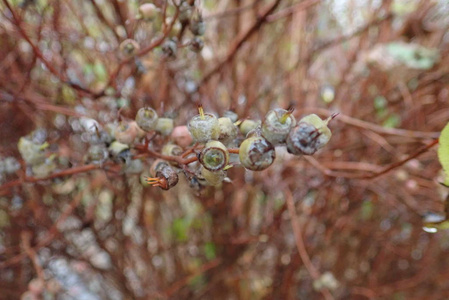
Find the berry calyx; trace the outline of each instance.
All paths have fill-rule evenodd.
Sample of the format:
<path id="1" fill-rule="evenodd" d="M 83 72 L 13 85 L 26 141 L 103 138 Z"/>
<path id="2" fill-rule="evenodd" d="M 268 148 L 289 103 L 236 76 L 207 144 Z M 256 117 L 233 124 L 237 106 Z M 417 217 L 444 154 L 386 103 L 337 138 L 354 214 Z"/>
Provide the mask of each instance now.
<path id="1" fill-rule="evenodd" d="M 140 108 L 136 115 L 135 120 L 138 126 L 143 130 L 147 132 L 155 129 L 158 123 L 158 115 L 156 111 L 153 108 L 149 107 Z"/>
<path id="2" fill-rule="evenodd" d="M 284 143 L 291 128 L 296 125 L 296 121 L 292 114 L 292 110 L 288 111 L 280 108 L 275 108 L 277 109 L 270 110 L 266 115 L 261 127 L 262 134 L 269 142 L 275 145 L 283 144 Z"/>
<path id="3" fill-rule="evenodd" d="M 188 129 L 192 137 L 195 142 L 204 143 L 210 140 L 214 140 L 218 138 L 219 132 L 219 126 L 218 119 L 213 115 L 208 113 L 204 113 L 204 111 L 201 105 L 199 105 L 198 110 L 199 114 L 195 116 L 189 121 L 188 125 Z"/>
<path id="4" fill-rule="evenodd" d="M 224 169 L 227 165 L 229 161 L 229 153 L 226 148 L 221 142 L 217 141 L 211 141 L 206 144 L 204 149 L 202 151 L 199 156 L 199 160 L 205 169 L 215 172 Z"/>

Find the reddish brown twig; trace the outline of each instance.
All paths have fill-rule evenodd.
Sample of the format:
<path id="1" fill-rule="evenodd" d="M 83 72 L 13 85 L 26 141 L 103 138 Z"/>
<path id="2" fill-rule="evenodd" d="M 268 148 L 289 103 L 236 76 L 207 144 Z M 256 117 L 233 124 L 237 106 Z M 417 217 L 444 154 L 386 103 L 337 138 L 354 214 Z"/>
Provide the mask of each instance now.
<path id="1" fill-rule="evenodd" d="M 44 272 L 39 260 L 35 251 L 31 246 L 31 232 L 25 231 L 23 231 L 21 235 L 21 242 L 24 252 L 30 259 L 36 271 L 37 275 L 39 279 L 44 280 Z"/>
<path id="2" fill-rule="evenodd" d="M 24 183 L 33 183 L 37 182 L 44 181 L 56 178 L 61 177 L 78 174 L 78 173 L 82 173 L 102 168 L 105 166 L 112 166 L 112 163 L 108 163 L 104 165 L 93 164 L 85 165 L 68 169 L 58 172 L 57 172 L 45 177 L 24 177 L 24 178 L 8 182 L 0 186 L 0 193 L 4 191 L 8 190 L 16 186 L 18 186 Z"/>
<path id="3" fill-rule="evenodd" d="M 228 51 L 228 53 L 223 61 L 222 61 L 206 74 L 200 81 L 199 86 L 201 86 L 210 79 L 214 75 L 218 72 L 227 64 L 232 61 L 234 57 L 243 44 L 264 24 L 268 16 L 277 8 L 281 1 L 282 0 L 275 0 L 261 15 L 254 23 L 249 29 L 240 36 L 235 39 Z"/>
<path id="4" fill-rule="evenodd" d="M 227 152 L 235 154 L 239 154 L 239 148 L 231 148 L 227 150 L 229 151 Z"/>
<path id="5" fill-rule="evenodd" d="M 370 180 L 385 174 L 394 169 L 405 164 L 406 163 L 411 160 L 426 152 L 431 148 L 437 144 L 438 144 L 439 140 L 437 139 L 426 145 L 414 153 L 410 155 L 406 158 L 402 160 L 392 164 L 386 167 L 382 170 L 381 171 L 371 175 L 368 175 L 360 177 L 362 179 L 366 179 Z"/>
<path id="6" fill-rule="evenodd" d="M 287 205 L 291 222 L 292 228 L 294 233 L 296 244 L 297 249 L 302 260 L 306 268 L 313 279 L 316 280 L 320 277 L 319 271 L 314 267 L 310 258 L 307 252 L 301 232 L 299 222 L 297 218 L 295 207 L 293 200 L 293 197 L 289 189 L 287 187 L 285 190 L 285 198 Z M 320 291 L 326 299 L 334 299 L 332 295 L 328 289 L 323 289 Z"/>
<path id="7" fill-rule="evenodd" d="M 53 226 L 49 228 L 46 235 L 34 246 L 29 248 L 23 252 L 7 260 L 0 263 L 0 269 L 2 269 L 20 262 L 27 256 L 30 251 L 36 251 L 43 247 L 49 245 L 53 240 L 58 231 L 58 226 L 60 226 L 67 218 L 79 204 L 83 196 L 83 192 L 81 192 L 75 196 L 69 205 L 61 214 L 53 225 Z"/>
<path id="8" fill-rule="evenodd" d="M 56 77 L 63 83 L 68 85 L 76 90 L 90 95 L 94 95 L 95 93 L 86 88 L 83 87 L 78 84 L 68 81 L 65 75 L 60 73 L 54 66 L 54 64 L 50 63 L 44 56 L 40 49 L 32 42 L 30 38 L 26 33 L 21 24 L 20 18 L 15 11 L 10 5 L 7 0 L 3 0 L 3 2 L 11 13 L 13 20 L 13 24 L 15 25 L 23 39 L 30 45 L 36 57 L 38 57 L 49 71 L 52 74 Z"/>
<path id="9" fill-rule="evenodd" d="M 194 278 L 204 273 L 209 270 L 214 268 L 220 265 L 222 261 L 220 258 L 217 258 L 204 264 L 197 270 L 193 273 L 178 281 L 171 285 L 164 293 L 167 297 L 171 297 L 173 295 L 180 289 L 186 285 Z"/>

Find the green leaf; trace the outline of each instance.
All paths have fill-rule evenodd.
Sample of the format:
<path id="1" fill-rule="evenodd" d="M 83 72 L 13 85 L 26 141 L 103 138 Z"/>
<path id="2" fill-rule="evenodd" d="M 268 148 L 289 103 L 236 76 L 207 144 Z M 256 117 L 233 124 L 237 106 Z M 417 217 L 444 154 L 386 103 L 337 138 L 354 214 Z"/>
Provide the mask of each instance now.
<path id="1" fill-rule="evenodd" d="M 439 138 L 438 158 L 442 166 L 445 173 L 445 178 L 444 183 L 446 186 L 449 185 L 449 123 L 447 123 L 445 127 L 443 129 Z"/>
<path id="2" fill-rule="evenodd" d="M 100 62 L 96 62 L 93 66 L 93 71 L 97 77 L 97 80 L 100 82 L 105 82 L 108 74 L 106 69 L 104 65 Z"/>
<path id="3" fill-rule="evenodd" d="M 417 44 L 411 43 L 395 42 L 387 44 L 388 53 L 398 61 L 404 64 L 408 67 L 412 69 L 426 70 L 430 69 L 438 62 L 440 58 L 438 50 L 434 49 L 426 48 Z"/>
<path id="4" fill-rule="evenodd" d="M 374 108 L 378 111 L 382 111 L 386 109 L 387 105 L 387 101 L 385 97 L 383 96 L 376 96 L 374 99 Z"/>
<path id="5" fill-rule="evenodd" d="M 178 242 L 186 242 L 188 239 L 188 235 L 191 223 L 187 218 L 178 218 L 174 220 L 173 219 L 172 228 L 172 232 L 175 238 Z"/>
<path id="6" fill-rule="evenodd" d="M 383 123 L 383 127 L 388 128 L 393 128 L 397 127 L 400 123 L 400 117 L 396 114 L 391 114 Z"/>
<path id="7" fill-rule="evenodd" d="M 374 209 L 373 203 L 370 201 L 364 201 L 362 204 L 361 210 L 360 212 L 362 220 L 367 221 L 365 220 L 369 220 L 372 217 Z"/>
<path id="8" fill-rule="evenodd" d="M 210 260 L 214 259 L 216 256 L 216 252 L 214 243 L 210 242 L 207 242 L 204 246 L 204 253 L 207 259 Z"/>

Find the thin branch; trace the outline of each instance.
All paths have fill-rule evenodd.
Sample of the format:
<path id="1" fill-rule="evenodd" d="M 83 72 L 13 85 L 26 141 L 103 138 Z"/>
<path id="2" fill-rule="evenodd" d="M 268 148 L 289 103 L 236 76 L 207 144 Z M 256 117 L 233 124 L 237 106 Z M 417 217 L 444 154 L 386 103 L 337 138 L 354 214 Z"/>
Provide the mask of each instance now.
<path id="1" fill-rule="evenodd" d="M 30 259 L 36 271 L 38 278 L 42 280 L 45 280 L 44 276 L 44 272 L 36 253 L 34 249 L 30 246 L 31 240 L 31 232 L 27 231 L 22 231 L 21 236 L 21 241 L 23 249 L 26 254 Z"/>
<path id="2" fill-rule="evenodd" d="M 84 193 L 80 192 L 79 194 L 75 196 L 69 205 L 61 214 L 55 222 L 52 227 L 49 228 L 46 235 L 33 247 L 28 248 L 28 253 L 26 250 L 23 252 L 5 261 L 0 262 L 0 269 L 3 269 L 12 265 L 19 263 L 27 256 L 30 251 L 36 251 L 50 244 L 54 239 L 54 238 L 58 232 L 58 228 L 68 217 L 79 204 L 81 200 Z"/>
<path id="3" fill-rule="evenodd" d="M 193 279 L 209 270 L 214 268 L 218 266 L 222 263 L 222 261 L 219 257 L 215 259 L 210 261 L 204 264 L 197 270 L 191 274 L 180 280 L 171 285 L 164 293 L 168 298 L 169 298 L 174 295 L 177 291 L 186 285 Z"/>
<path id="4" fill-rule="evenodd" d="M 274 22 L 292 15 L 293 14 L 300 11 L 305 10 L 311 7 L 321 3 L 322 0 L 307 0 L 309 1 L 304 1 L 297 3 L 278 12 L 267 17 L 267 22 L 269 23 Z"/>
<path id="5" fill-rule="evenodd" d="M 56 178 L 61 177 L 82 173 L 102 168 L 108 165 L 114 165 L 111 163 L 106 163 L 105 165 L 91 164 L 78 167 L 71 168 L 58 172 L 57 172 L 45 177 L 24 177 L 24 178 L 8 182 L 0 186 L 0 193 L 7 190 L 25 183 L 34 183 Z"/>
<path id="6" fill-rule="evenodd" d="M 219 19 L 237 15 L 242 13 L 254 7 L 259 1 L 257 0 L 249 4 L 235 8 L 227 10 L 226 11 L 210 15 L 204 16 L 202 20 Z"/>
<path id="7" fill-rule="evenodd" d="M 372 131 L 381 134 L 393 135 L 410 138 L 419 139 L 435 139 L 440 136 L 440 132 L 427 132 L 408 130 L 404 129 L 390 128 L 386 128 L 379 125 L 368 122 L 355 118 L 350 117 L 342 113 L 341 112 L 336 120 L 347 124 L 353 126 Z M 309 113 L 315 113 L 327 116 L 331 115 L 333 112 L 329 110 L 320 108 L 306 108 L 302 109 L 297 109 L 295 115 L 297 117 L 302 114 Z"/>
<path id="8" fill-rule="evenodd" d="M 297 218 L 295 207 L 293 200 L 293 196 L 287 187 L 285 190 L 285 197 L 290 217 L 291 223 L 295 238 L 297 250 L 307 270 L 313 279 L 315 280 L 319 279 L 320 275 L 319 271 L 314 267 L 310 258 L 307 252 L 302 236 L 299 222 Z M 327 288 L 320 290 L 326 300 L 334 299 L 334 298 Z"/>
<path id="9" fill-rule="evenodd" d="M 208 81 L 227 64 L 232 61 L 234 57 L 243 44 L 255 33 L 257 32 L 260 27 L 264 24 L 268 16 L 277 8 L 281 1 L 282 0 L 275 0 L 261 15 L 254 23 L 249 29 L 240 36 L 236 38 L 229 49 L 225 59 L 217 65 L 205 75 L 200 81 L 199 86 L 201 86 Z"/>
<path id="10" fill-rule="evenodd" d="M 396 168 L 403 165 L 409 161 L 417 157 L 426 152 L 431 148 L 437 144 L 438 144 L 439 140 L 437 139 L 435 140 L 434 140 L 406 158 L 402 160 L 392 164 L 386 167 L 382 170 L 381 171 L 371 175 L 368 175 L 360 177 L 360 179 L 373 179 L 382 175 L 383 175 Z"/>
<path id="11" fill-rule="evenodd" d="M 53 64 L 46 60 L 43 54 L 37 46 L 32 42 L 30 38 L 26 33 L 21 24 L 19 17 L 16 13 L 12 8 L 7 0 L 2 0 L 7 7 L 10 11 L 13 18 L 13 23 L 16 27 L 21 35 L 27 42 L 31 47 L 34 53 L 42 62 L 49 71 L 51 73 L 56 77 L 63 83 L 68 85 L 78 91 L 90 95 L 94 95 L 95 93 L 86 88 L 83 87 L 78 84 L 68 81 L 65 75 L 59 73 L 53 65 Z"/>

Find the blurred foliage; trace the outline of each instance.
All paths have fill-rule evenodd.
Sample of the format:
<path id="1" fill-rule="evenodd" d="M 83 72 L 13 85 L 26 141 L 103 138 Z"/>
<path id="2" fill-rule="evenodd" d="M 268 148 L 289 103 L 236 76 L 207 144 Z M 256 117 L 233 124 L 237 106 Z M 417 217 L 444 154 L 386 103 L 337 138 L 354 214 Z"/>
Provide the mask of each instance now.
<path id="1" fill-rule="evenodd" d="M 444 185 L 449 186 L 449 122 L 443 129 L 439 138 L 438 158 L 442 166 L 445 173 Z"/>
<path id="2" fill-rule="evenodd" d="M 444 0 L 279 0 L 188 1 L 201 11 L 206 26 L 203 49 L 192 51 L 193 32 L 178 20 L 177 1 L 29 0 L 0 0 L 0 264 L 0 299 L 27 299 L 449 299 L 448 188 L 439 183 L 447 182 L 449 151 L 449 107 L 449 4 Z M 184 178 L 170 191 L 141 185 L 139 173 L 149 171 L 155 157 L 141 155 L 135 148 L 124 152 L 113 161 L 89 163 L 89 150 L 94 139 L 109 144 L 108 133 L 122 120 L 132 120 L 140 107 L 153 106 L 160 116 L 174 118 L 176 126 L 183 125 L 196 113 L 197 103 L 219 116 L 231 108 L 241 119 L 261 119 L 269 109 L 294 107 L 296 118 L 312 113 L 325 117 L 340 113 L 329 125 L 334 136 L 327 146 L 313 157 L 294 157 L 279 147 L 276 161 L 270 169 L 254 173 L 235 166 L 228 171 L 232 182 L 202 190 Z M 28 167 L 17 147 L 20 139 L 27 137 L 38 147 L 47 142 L 38 170 Z M 152 2 L 157 10 L 152 20 L 138 18 L 139 5 Z M 140 48 L 135 56 L 125 56 L 119 45 L 132 38 Z M 167 138 L 155 137 L 151 146 L 159 153 Z M 169 53 L 168 41 L 176 43 L 176 53 Z M 289 194 L 293 203 L 293 212 L 288 206 Z M 441 145 L 432 148 L 439 136 Z"/>

